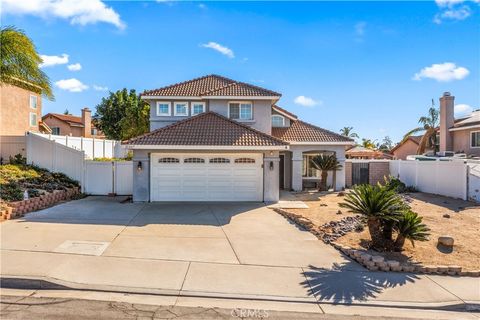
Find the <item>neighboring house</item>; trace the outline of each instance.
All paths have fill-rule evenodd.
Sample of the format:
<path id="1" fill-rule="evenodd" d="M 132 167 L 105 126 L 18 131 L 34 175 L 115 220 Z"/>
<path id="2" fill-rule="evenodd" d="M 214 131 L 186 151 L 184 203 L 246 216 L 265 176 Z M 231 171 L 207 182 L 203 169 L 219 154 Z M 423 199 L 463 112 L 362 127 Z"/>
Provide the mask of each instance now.
<path id="1" fill-rule="evenodd" d="M 42 117 L 43 122 L 44 122 L 52 129 L 52 134 L 57 135 L 62 135 L 78 137 L 86 137 L 105 138 L 102 132 L 96 128 L 92 121 L 91 115 L 91 111 L 88 107 L 81 110 L 82 113 L 80 117 L 78 116 L 69 115 L 53 113 L 49 113 Z"/>
<path id="2" fill-rule="evenodd" d="M 259 201 L 274 202 L 279 200 L 279 188 L 301 190 L 306 184 L 319 180 L 319 173 L 310 166 L 310 158 L 319 154 L 335 154 L 343 165 L 345 158 L 345 147 L 354 144 L 353 140 L 302 121 L 293 114 L 275 105 L 282 95 L 276 92 L 216 75 L 211 75 L 153 90 L 146 91 L 140 96 L 151 105 L 150 124 L 151 132 L 124 142 L 134 153 L 133 201 Z M 336 189 L 344 187 L 345 182 L 344 169 L 337 172 Z"/>
<path id="3" fill-rule="evenodd" d="M 411 155 L 415 155 L 417 152 L 418 147 L 422 138 L 421 134 L 420 136 L 411 136 L 396 145 L 391 151 L 391 153 L 395 159 L 404 160 L 406 160 L 407 156 Z M 434 150 L 426 148 L 426 153 L 430 153 Z"/>
<path id="4" fill-rule="evenodd" d="M 375 150 L 367 148 L 360 146 L 356 146 L 352 148 L 351 148 L 346 151 L 346 158 L 349 159 L 391 159 L 393 155 L 386 153 L 379 150 Z"/>
<path id="5" fill-rule="evenodd" d="M 454 97 L 448 91 L 440 99 L 440 126 L 437 130 L 437 139 L 440 152 L 451 151 L 458 153 L 464 153 L 470 157 L 480 157 L 480 110 L 475 110 L 470 116 L 457 119 L 454 118 Z M 391 152 L 395 158 L 405 160 L 408 155 L 415 155 L 422 136 L 412 136 L 399 143 Z M 429 154 L 432 153 L 433 149 L 429 148 L 424 152 Z"/>
<path id="6" fill-rule="evenodd" d="M 0 161 L 8 161 L 9 157 L 13 156 L 19 153 L 25 155 L 25 134 L 27 131 L 40 132 L 49 132 L 49 127 L 40 121 L 42 110 L 41 90 L 27 90 L 22 87 L 1 83 L 0 89 Z M 33 89 L 35 89 L 34 84 L 27 84 Z"/>

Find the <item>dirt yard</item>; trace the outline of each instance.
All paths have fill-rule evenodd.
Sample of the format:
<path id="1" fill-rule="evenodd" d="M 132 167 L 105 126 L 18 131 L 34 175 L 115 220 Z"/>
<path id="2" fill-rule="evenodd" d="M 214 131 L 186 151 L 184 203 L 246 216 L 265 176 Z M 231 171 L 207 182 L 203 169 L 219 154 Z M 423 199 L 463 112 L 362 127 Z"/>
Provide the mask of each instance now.
<path id="1" fill-rule="evenodd" d="M 388 258 L 404 261 L 420 262 L 424 265 L 460 265 L 466 270 L 480 270 L 480 207 L 471 202 L 423 193 L 413 193 L 406 196 L 412 208 L 423 217 L 423 221 L 431 230 L 430 240 L 426 242 L 415 242 L 415 247 L 407 240 L 403 252 L 382 254 Z M 313 193 L 299 193 L 295 196 L 304 202 L 311 208 L 305 209 L 287 209 L 291 213 L 299 214 L 311 220 L 315 225 L 320 226 L 331 221 L 339 220 L 346 216 L 351 215 L 346 209 L 340 208 L 338 204 L 344 199 L 336 193 L 327 194 Z M 354 248 L 368 247 L 369 235 L 366 228 L 360 232 L 350 232 L 336 241 Z M 442 248 L 437 248 L 437 238 L 442 235 L 449 235 L 454 237 L 455 243 L 453 251 L 449 252 Z M 451 218 L 442 217 L 447 213 Z M 340 209 L 341 214 L 337 214 Z"/>

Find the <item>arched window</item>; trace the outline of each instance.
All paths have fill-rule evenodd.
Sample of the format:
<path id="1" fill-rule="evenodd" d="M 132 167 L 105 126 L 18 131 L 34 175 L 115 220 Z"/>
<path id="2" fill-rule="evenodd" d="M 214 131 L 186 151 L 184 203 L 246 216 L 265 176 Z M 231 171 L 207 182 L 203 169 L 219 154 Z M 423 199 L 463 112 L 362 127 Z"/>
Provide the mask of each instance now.
<path id="1" fill-rule="evenodd" d="M 205 160 L 202 158 L 186 158 L 185 160 L 184 158 L 184 163 L 205 163 Z"/>
<path id="2" fill-rule="evenodd" d="M 255 163 L 255 159 L 249 158 L 238 158 L 233 162 L 238 163 Z"/>
<path id="3" fill-rule="evenodd" d="M 208 161 L 211 163 L 230 163 L 230 160 L 226 158 L 212 158 Z"/>
<path id="4" fill-rule="evenodd" d="M 285 118 L 283 116 L 279 115 L 272 115 L 271 120 L 272 118 L 272 126 L 275 127 L 281 127 L 285 126 Z"/>
<path id="5" fill-rule="evenodd" d="M 160 163 L 178 163 L 180 162 L 178 158 L 166 157 L 162 158 L 161 158 L 157 161 Z"/>

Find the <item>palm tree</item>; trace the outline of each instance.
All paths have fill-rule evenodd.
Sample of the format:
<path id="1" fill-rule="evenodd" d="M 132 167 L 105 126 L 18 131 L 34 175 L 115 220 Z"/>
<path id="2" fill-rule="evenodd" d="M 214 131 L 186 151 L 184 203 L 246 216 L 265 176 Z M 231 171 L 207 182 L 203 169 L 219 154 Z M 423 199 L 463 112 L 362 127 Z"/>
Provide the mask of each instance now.
<path id="1" fill-rule="evenodd" d="M 384 230 L 385 224 L 397 220 L 405 209 L 405 204 L 400 196 L 393 191 L 389 190 L 380 184 L 374 186 L 367 184 L 355 186 L 353 190 L 346 195 L 344 202 L 340 203 L 340 207 L 349 209 L 351 212 L 363 215 L 366 220 L 372 242 L 372 247 L 377 250 L 383 250 L 389 240 L 385 239 Z"/>
<path id="2" fill-rule="evenodd" d="M 404 245 L 406 238 L 410 240 L 414 247 L 414 241 L 427 241 L 428 239 L 430 229 L 426 225 L 422 223 L 422 218 L 417 213 L 407 209 L 394 225 L 394 228 L 398 233 L 394 246 L 396 251 L 401 251 Z"/>
<path id="3" fill-rule="evenodd" d="M 371 139 L 362 138 L 362 144 L 361 144 L 364 148 L 371 149 L 375 149 L 376 147 L 375 140 L 372 141 Z"/>
<path id="4" fill-rule="evenodd" d="M 32 41 L 23 31 L 11 26 L 7 26 L 0 29 L 0 82 L 2 83 L 15 85 L 26 89 L 32 91 L 40 93 L 45 96 L 50 100 L 54 99 L 49 78 L 38 66 L 42 61 Z"/>
<path id="5" fill-rule="evenodd" d="M 335 155 L 325 155 L 321 154 L 316 156 L 311 159 L 311 165 L 317 169 L 321 171 L 321 186 L 320 191 L 327 191 L 327 183 L 328 171 L 334 171 L 333 182 L 334 188 L 335 190 L 336 178 L 336 171 L 341 169 L 341 166 L 337 159 Z"/>
<path id="6" fill-rule="evenodd" d="M 358 134 L 354 132 L 353 131 L 353 127 L 345 127 L 340 130 L 340 134 L 346 137 L 353 138 L 359 138 Z"/>
<path id="7" fill-rule="evenodd" d="M 420 117 L 418 123 L 422 125 L 413 129 L 406 133 L 403 140 L 404 142 L 410 136 L 415 133 L 425 131 L 421 139 L 418 147 L 416 153 L 421 154 L 425 153 L 427 147 L 433 148 L 436 155 L 437 150 L 437 137 L 436 132 L 439 125 L 439 111 L 435 108 L 434 104 L 434 100 L 432 98 L 432 105 L 428 111 L 428 115 Z"/>

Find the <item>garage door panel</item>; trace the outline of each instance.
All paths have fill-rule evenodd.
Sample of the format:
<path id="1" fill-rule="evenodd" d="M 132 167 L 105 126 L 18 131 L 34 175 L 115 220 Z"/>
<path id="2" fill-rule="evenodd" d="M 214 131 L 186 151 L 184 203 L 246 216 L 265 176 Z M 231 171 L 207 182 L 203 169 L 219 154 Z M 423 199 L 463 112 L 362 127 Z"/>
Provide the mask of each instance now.
<path id="1" fill-rule="evenodd" d="M 151 201 L 263 201 L 263 170 L 261 166 L 262 154 L 250 154 L 243 156 L 234 156 L 226 154 L 160 154 L 152 154 L 151 169 Z M 235 163 L 236 158 L 248 158 L 255 159 L 255 163 Z M 158 158 L 174 158 L 179 159 L 179 163 L 171 163 L 159 162 Z M 209 163 L 211 158 L 223 158 L 228 159 L 230 163 Z M 192 163 L 190 158 L 202 158 L 205 162 Z M 189 159 L 186 164 L 184 159 Z"/>

